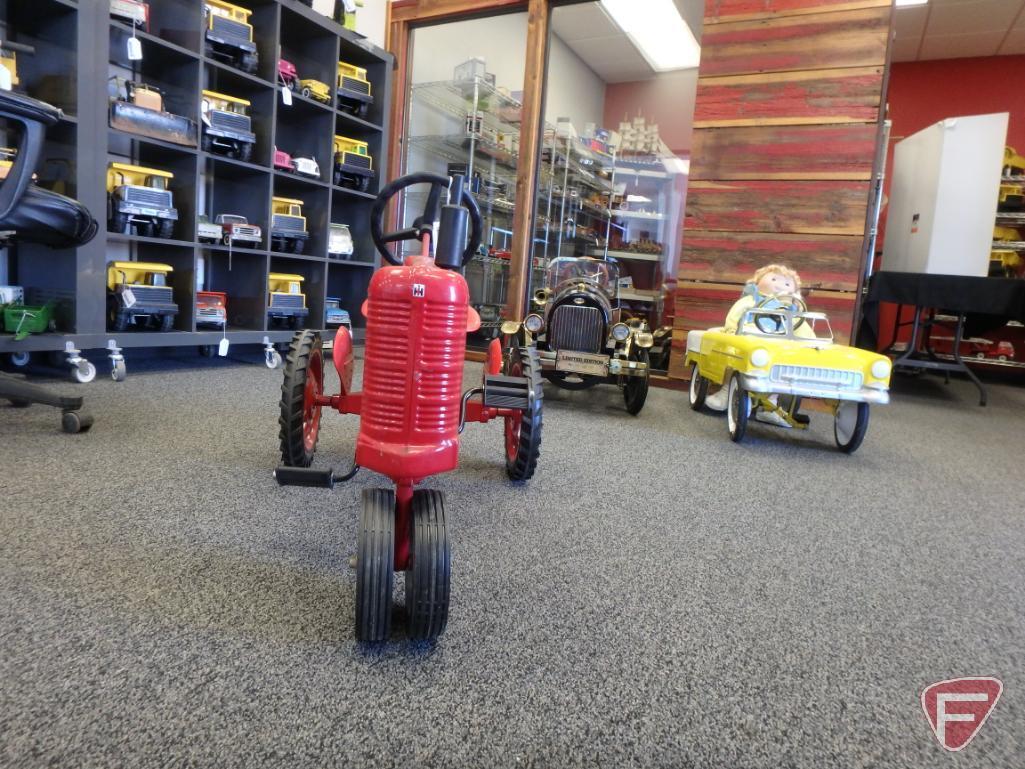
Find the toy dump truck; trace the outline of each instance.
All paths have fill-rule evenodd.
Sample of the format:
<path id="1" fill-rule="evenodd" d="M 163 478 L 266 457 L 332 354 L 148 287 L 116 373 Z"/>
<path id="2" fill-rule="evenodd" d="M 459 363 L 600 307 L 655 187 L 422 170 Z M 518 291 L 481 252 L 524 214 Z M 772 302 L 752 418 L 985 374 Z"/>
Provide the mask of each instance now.
<path id="1" fill-rule="evenodd" d="M 110 331 L 121 332 L 140 321 L 161 331 L 171 331 L 179 308 L 173 300 L 173 291 L 168 282 L 168 275 L 174 270 L 169 264 L 129 261 L 115 261 L 108 265 L 107 281 L 108 295 L 107 299 L 108 323 Z"/>
<path id="2" fill-rule="evenodd" d="M 109 89 L 110 102 L 109 123 L 111 128 L 194 148 L 197 144 L 197 124 L 190 119 L 167 112 L 164 108 L 163 92 L 156 88 L 139 82 L 116 76 L 109 79 Z"/>
<path id="3" fill-rule="evenodd" d="M 372 160 L 369 154 L 367 142 L 336 135 L 334 139 L 334 167 L 333 180 L 335 185 L 365 191 L 369 189 L 370 181 L 373 177 Z"/>
<path id="4" fill-rule="evenodd" d="M 253 28 L 248 20 L 253 11 L 221 0 L 205 0 L 205 14 L 206 28 L 205 35 L 207 55 L 227 62 L 252 75 L 257 70 L 259 59 L 256 46 L 253 40 Z"/>
<path id="5" fill-rule="evenodd" d="M 373 101 L 371 85 L 367 77 L 367 69 L 339 61 L 337 67 L 337 99 L 339 108 L 357 117 L 365 118 Z"/>
<path id="6" fill-rule="evenodd" d="M 305 218 L 302 213 L 303 201 L 294 199 L 279 197 L 272 197 L 271 250 L 300 254 L 304 252 L 308 235 Z"/>
<path id="7" fill-rule="evenodd" d="M 227 294 L 223 292 L 211 291 L 198 291 L 196 295 L 196 326 L 214 326 L 222 329 L 226 324 L 226 316 Z"/>
<path id="8" fill-rule="evenodd" d="M 305 296 L 302 290 L 302 284 L 304 277 L 300 275 L 271 272 L 268 276 L 269 286 L 268 318 L 271 326 L 284 324 L 291 328 L 298 328 L 302 320 L 306 318 L 309 312 L 306 306 Z"/>
<path id="9" fill-rule="evenodd" d="M 173 176 L 170 172 L 112 161 L 108 166 L 107 179 L 108 207 L 107 214 L 108 228 L 114 232 L 130 234 L 133 227 L 138 235 L 171 239 L 178 213 L 173 204 L 173 197 L 168 185 Z"/>
<path id="10" fill-rule="evenodd" d="M 247 111 L 251 103 L 247 100 L 207 90 L 202 91 L 201 116 L 203 126 L 202 147 L 203 151 L 221 154 L 247 162 L 251 160 L 256 139 L 255 133 L 251 130 L 251 121 Z"/>

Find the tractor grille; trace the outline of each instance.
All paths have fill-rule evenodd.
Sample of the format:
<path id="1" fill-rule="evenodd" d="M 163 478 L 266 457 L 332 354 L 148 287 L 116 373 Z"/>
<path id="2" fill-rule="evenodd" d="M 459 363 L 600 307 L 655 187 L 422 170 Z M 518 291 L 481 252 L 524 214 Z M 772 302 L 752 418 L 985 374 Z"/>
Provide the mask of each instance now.
<path id="1" fill-rule="evenodd" d="M 800 383 L 831 386 L 841 389 L 860 389 L 864 379 L 861 372 L 826 368 L 786 365 L 776 365 L 771 368 L 770 378 L 775 381 L 781 382 Z"/>
<path id="2" fill-rule="evenodd" d="M 172 288 L 168 286 L 153 286 L 131 285 L 127 287 L 130 288 L 137 302 L 146 304 L 151 303 L 168 303 L 172 302 L 173 296 Z"/>
<path id="3" fill-rule="evenodd" d="M 305 231 L 305 222 L 303 218 L 289 215 L 275 214 L 273 217 L 273 225 L 274 229 L 301 232 Z"/>
<path id="4" fill-rule="evenodd" d="M 297 294 L 273 294 L 271 298 L 271 307 L 278 309 L 304 309 L 304 296 Z"/>
<path id="5" fill-rule="evenodd" d="M 343 88 L 349 90 L 369 95 L 370 93 L 370 83 L 346 76 L 344 76 L 342 82 Z"/>
<path id="6" fill-rule="evenodd" d="M 413 421 L 416 431 L 434 435 L 455 435 L 458 429 L 459 408 L 465 351 L 466 308 L 459 304 L 430 304 L 426 305 L 421 328 L 423 333 L 417 369 L 423 374 L 420 384 L 419 396 L 415 402 Z"/>
<path id="7" fill-rule="evenodd" d="M 251 122 L 248 116 L 232 112 L 217 110 L 213 110 L 209 113 L 210 125 L 215 128 L 223 129 L 245 133 L 251 133 Z"/>
<path id="8" fill-rule="evenodd" d="M 368 301 L 364 375 L 364 397 L 367 402 L 361 412 L 362 426 L 381 439 L 395 439 L 403 436 L 410 383 L 408 333 L 410 327 L 411 305 L 407 302 L 382 299 Z"/>
<path id="9" fill-rule="evenodd" d="M 559 306 L 553 311 L 550 323 L 551 328 L 549 342 L 549 347 L 554 350 L 567 350 L 581 352 L 597 353 L 601 351 L 604 333 L 604 320 L 598 308 L 565 304 Z"/>
<path id="10" fill-rule="evenodd" d="M 222 37 L 232 39 L 241 42 L 251 42 L 251 29 L 249 26 L 216 14 L 213 18 L 212 27 L 213 31 Z"/>
<path id="11" fill-rule="evenodd" d="M 172 192 L 144 187 L 131 187 L 126 190 L 125 201 L 129 203 L 150 207 L 161 208 L 172 208 Z"/>
<path id="12" fill-rule="evenodd" d="M 360 155 L 355 153 L 347 153 L 349 152 L 343 154 L 343 162 L 348 165 L 364 168 L 368 170 L 371 168 L 371 160 L 369 156 Z"/>

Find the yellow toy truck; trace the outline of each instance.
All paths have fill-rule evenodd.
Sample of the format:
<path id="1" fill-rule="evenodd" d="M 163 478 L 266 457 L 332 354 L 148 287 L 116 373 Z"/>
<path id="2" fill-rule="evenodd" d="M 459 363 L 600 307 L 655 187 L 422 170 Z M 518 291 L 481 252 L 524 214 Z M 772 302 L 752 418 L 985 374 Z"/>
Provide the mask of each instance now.
<path id="1" fill-rule="evenodd" d="M 162 170 L 116 162 L 108 164 L 107 180 L 108 206 L 107 214 L 108 228 L 113 232 L 131 234 L 133 228 L 137 234 L 149 237 L 171 238 L 179 214 L 174 207 L 172 193 L 168 186 L 174 174 Z"/>
<path id="2" fill-rule="evenodd" d="M 220 154 L 247 162 L 251 161 L 257 135 L 252 131 L 248 108 L 252 105 L 248 100 L 208 90 L 203 90 L 201 102 L 201 119 L 203 126 L 203 132 L 201 146 L 204 151 Z"/>
<path id="3" fill-rule="evenodd" d="M 367 69 L 339 61 L 337 67 L 337 96 L 339 108 L 357 117 L 365 118 L 373 101 L 371 84 L 367 78 Z"/>
<path id="4" fill-rule="evenodd" d="M 221 0 L 205 0 L 205 31 L 206 51 L 208 56 L 225 61 L 250 74 L 256 73 L 259 61 L 259 57 L 253 38 L 253 26 L 248 22 L 253 11 Z"/>
<path id="5" fill-rule="evenodd" d="M 108 265 L 107 280 L 107 302 L 109 331 L 122 332 L 140 321 L 161 331 L 172 331 L 178 307 L 173 300 L 173 289 L 168 283 L 168 275 L 174 270 L 169 264 L 129 261 L 114 261 Z"/>
<path id="6" fill-rule="evenodd" d="M 336 135 L 334 139 L 334 163 L 333 182 L 337 186 L 350 188 L 365 192 L 369 189 L 370 181 L 375 174 L 372 168 L 372 159 L 369 154 L 367 142 Z"/>
<path id="7" fill-rule="evenodd" d="M 329 86 L 321 81 L 313 79 L 300 79 L 301 93 L 304 97 L 313 99 L 322 103 L 329 104 L 331 99 Z"/>
<path id="8" fill-rule="evenodd" d="M 300 200 L 281 197 L 272 197 L 271 246 L 272 250 L 300 254 L 304 252 L 309 235 L 306 226 L 306 220 L 302 213 L 304 202 Z"/>
<path id="9" fill-rule="evenodd" d="M 306 305 L 306 297 L 302 290 L 303 275 L 271 272 L 268 276 L 269 289 L 268 320 L 271 327 L 286 325 L 290 328 L 298 328 L 302 320 L 308 316 L 309 311 Z"/>

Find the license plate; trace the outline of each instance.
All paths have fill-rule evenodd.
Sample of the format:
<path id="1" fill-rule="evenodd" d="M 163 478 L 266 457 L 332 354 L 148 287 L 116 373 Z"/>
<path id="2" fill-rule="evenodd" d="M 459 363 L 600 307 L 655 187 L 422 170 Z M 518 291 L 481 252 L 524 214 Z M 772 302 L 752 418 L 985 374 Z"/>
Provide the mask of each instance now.
<path id="1" fill-rule="evenodd" d="M 556 370 L 581 374 L 600 376 L 607 376 L 608 370 L 608 358 L 603 355 L 561 350 L 557 352 Z"/>

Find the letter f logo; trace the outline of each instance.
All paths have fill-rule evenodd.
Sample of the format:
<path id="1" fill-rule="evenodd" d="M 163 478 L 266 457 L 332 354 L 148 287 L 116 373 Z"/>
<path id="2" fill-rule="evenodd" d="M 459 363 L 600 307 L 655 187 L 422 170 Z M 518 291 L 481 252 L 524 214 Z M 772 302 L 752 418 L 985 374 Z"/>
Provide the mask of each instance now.
<path id="1" fill-rule="evenodd" d="M 998 679 L 990 677 L 967 677 L 941 681 L 926 688 L 921 695 L 922 707 L 937 739 L 944 749 L 954 752 L 964 749 L 978 732 L 990 714 L 1002 692 L 1002 684 Z"/>

